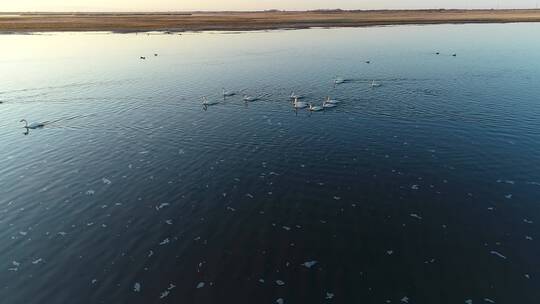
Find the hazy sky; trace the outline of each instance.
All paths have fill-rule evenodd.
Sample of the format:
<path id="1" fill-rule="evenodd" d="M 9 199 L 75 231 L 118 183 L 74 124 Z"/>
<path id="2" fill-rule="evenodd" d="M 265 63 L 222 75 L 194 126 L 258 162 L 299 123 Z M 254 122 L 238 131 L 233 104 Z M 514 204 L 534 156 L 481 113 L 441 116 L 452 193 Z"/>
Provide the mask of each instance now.
<path id="1" fill-rule="evenodd" d="M 249 10 L 278 9 L 295 10 L 325 8 L 360 9 L 415 8 L 530 8 L 538 6 L 539 0 L 0 0 L 0 11 L 169 11 L 192 10 Z"/>

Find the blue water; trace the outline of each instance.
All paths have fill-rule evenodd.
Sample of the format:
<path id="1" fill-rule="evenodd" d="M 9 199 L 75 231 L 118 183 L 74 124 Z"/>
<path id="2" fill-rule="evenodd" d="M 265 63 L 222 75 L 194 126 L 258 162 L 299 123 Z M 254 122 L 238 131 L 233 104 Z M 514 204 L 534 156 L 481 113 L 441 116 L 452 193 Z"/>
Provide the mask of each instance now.
<path id="1" fill-rule="evenodd" d="M 138 34 L 64 33 L 0 36 L 0 241 L 0 298 L 2 303 L 244 303 L 290 303 L 465 303 L 538 303 L 540 296 L 540 59 L 539 24 L 407 26 L 235 33 Z M 306 96 L 305 101 L 320 105 L 327 95 L 342 102 L 336 107 L 323 112 L 293 111 L 289 97 L 292 91 Z M 24 130 L 22 120 L 45 123 L 45 128 Z M 203 109 L 201 102 L 203 96 L 221 103 Z M 258 101 L 243 103 L 242 94 L 261 97 Z M 223 100 L 222 87 L 238 93 Z M 348 80 L 334 86 L 335 77 Z M 374 79 L 381 87 L 369 86 Z"/>

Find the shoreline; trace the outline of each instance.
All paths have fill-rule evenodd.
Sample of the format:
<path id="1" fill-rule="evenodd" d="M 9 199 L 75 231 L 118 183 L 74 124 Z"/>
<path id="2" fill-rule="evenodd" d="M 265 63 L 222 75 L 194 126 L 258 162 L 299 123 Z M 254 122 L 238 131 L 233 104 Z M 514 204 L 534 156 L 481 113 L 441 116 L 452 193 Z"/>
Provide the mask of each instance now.
<path id="1" fill-rule="evenodd" d="M 208 31 L 250 31 L 319 28 L 384 26 L 389 25 L 423 25 L 446 24 L 489 23 L 507 23 L 540 22 L 540 9 L 528 9 L 510 10 L 387 10 L 365 11 L 304 11 L 300 12 L 280 11 L 248 12 L 193 12 L 171 13 L 0 13 L 0 34 L 9 34 L 43 32 L 113 32 L 117 33 L 156 32 L 174 33 Z"/>

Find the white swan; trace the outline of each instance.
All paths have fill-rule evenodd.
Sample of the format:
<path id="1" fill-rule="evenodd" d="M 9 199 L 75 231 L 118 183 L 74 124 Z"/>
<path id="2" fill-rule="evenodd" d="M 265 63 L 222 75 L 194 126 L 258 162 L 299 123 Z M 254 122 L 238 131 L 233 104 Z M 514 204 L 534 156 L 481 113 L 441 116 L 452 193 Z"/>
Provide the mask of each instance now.
<path id="1" fill-rule="evenodd" d="M 380 84 L 375 82 L 375 80 L 373 80 L 371 84 L 371 87 L 379 87 L 382 85 Z"/>
<path id="2" fill-rule="evenodd" d="M 24 122 L 25 124 L 24 128 L 29 129 L 34 129 L 43 128 L 45 125 L 45 123 L 32 123 L 29 125 L 26 119 L 23 119 L 19 122 Z"/>
<path id="3" fill-rule="evenodd" d="M 294 92 L 291 92 L 290 99 L 300 99 L 304 98 L 304 96 L 295 94 Z"/>
<path id="4" fill-rule="evenodd" d="M 305 102 L 298 101 L 298 98 L 295 98 L 293 102 L 293 107 L 296 109 L 305 108 L 309 105 Z"/>
<path id="5" fill-rule="evenodd" d="M 329 97 L 328 96 L 325 102 L 325 103 L 330 104 L 337 104 L 341 102 L 342 101 L 336 100 L 329 99 L 331 98 Z"/>
<path id="6" fill-rule="evenodd" d="M 310 102 L 309 107 L 309 111 L 320 111 L 324 110 L 324 107 L 322 106 L 313 106 Z"/>
<path id="7" fill-rule="evenodd" d="M 334 85 L 342 84 L 346 82 L 346 80 L 340 77 L 336 77 L 334 80 Z"/>
<path id="8" fill-rule="evenodd" d="M 337 104 L 328 102 L 328 100 L 325 100 L 323 103 L 323 108 L 332 108 L 337 106 Z"/>
<path id="9" fill-rule="evenodd" d="M 232 91 L 228 91 L 224 88 L 223 87 L 222 92 L 224 97 L 232 96 L 236 95 L 236 93 Z"/>
<path id="10" fill-rule="evenodd" d="M 214 105 L 219 103 L 219 102 L 214 100 L 210 101 L 205 97 L 201 98 L 203 99 L 202 104 L 205 106 Z"/>
<path id="11" fill-rule="evenodd" d="M 244 100 L 246 102 L 252 102 L 257 100 L 260 98 L 252 96 L 244 95 L 243 101 Z"/>

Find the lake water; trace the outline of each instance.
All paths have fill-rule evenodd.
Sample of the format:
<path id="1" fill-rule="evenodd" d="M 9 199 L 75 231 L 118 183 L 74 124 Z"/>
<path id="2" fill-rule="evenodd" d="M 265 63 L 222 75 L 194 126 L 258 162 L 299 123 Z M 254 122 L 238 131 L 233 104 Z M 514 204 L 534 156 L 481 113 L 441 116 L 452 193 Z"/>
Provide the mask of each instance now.
<path id="1" fill-rule="evenodd" d="M 0 36 L 0 227 L 0 297 L 2 303 L 342 303 L 538 303 L 540 294 L 540 24 L 408 26 L 239 33 L 188 33 L 180 35 L 81 33 Z M 323 112 L 293 111 L 289 97 L 292 91 L 306 96 L 305 101 L 320 104 L 328 96 L 343 102 Z M 31 122 L 47 122 L 44 128 L 27 131 L 19 121 L 24 118 Z M 222 102 L 203 109 L 200 97 Z M 260 97 L 258 101 L 243 103 L 243 93 Z M 239 93 L 223 100 L 222 88 Z M 348 80 L 334 87 L 334 77 Z"/>

